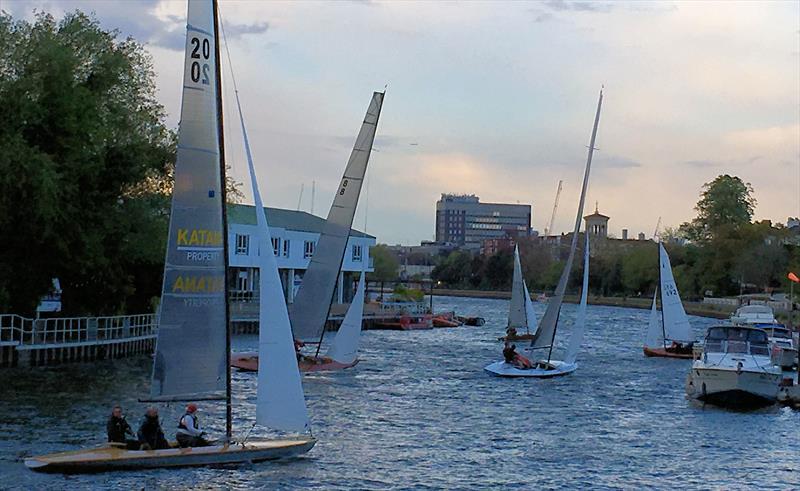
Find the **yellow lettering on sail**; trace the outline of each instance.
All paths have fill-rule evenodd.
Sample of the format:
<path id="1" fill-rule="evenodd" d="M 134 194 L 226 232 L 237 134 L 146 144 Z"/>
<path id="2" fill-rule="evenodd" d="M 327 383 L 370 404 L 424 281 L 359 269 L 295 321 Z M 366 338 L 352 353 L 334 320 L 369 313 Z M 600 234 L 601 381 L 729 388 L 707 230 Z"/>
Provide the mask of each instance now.
<path id="1" fill-rule="evenodd" d="M 224 291 L 224 277 L 206 276 L 199 276 L 188 275 L 184 276 L 178 276 L 174 282 L 172 288 L 173 293 L 181 292 L 184 293 L 216 293 Z"/>
<path id="2" fill-rule="evenodd" d="M 196 230 L 192 230 L 191 235 L 189 241 L 189 245 L 201 245 L 198 236 L 198 231 Z"/>
<path id="3" fill-rule="evenodd" d="M 214 246 L 218 247 L 223 245 L 222 233 L 216 230 L 200 229 L 178 229 L 177 236 L 177 246 Z"/>
<path id="4" fill-rule="evenodd" d="M 177 245 L 186 245 L 188 241 L 187 239 L 188 231 L 187 229 L 181 229 L 179 228 L 177 232 Z"/>
<path id="5" fill-rule="evenodd" d="M 175 281 L 173 285 L 172 290 L 173 292 L 177 292 L 179 291 L 183 292 L 184 290 L 183 278 L 180 276 L 178 276 Z"/>

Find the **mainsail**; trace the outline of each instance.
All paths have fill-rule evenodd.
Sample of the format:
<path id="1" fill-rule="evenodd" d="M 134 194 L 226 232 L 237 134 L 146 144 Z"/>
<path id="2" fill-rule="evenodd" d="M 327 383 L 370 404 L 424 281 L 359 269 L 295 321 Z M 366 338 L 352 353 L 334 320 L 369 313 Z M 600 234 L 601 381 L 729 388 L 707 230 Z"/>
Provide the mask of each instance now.
<path id="1" fill-rule="evenodd" d="M 237 89 L 236 98 L 253 192 L 257 221 L 257 239 L 259 254 L 259 351 L 256 420 L 258 424 L 285 431 L 302 432 L 309 430 L 309 420 L 296 357 L 287 308 L 275 258 L 271 244 L 271 237 L 259 189 L 240 102 Z"/>
<path id="2" fill-rule="evenodd" d="M 225 258 L 219 140 L 217 90 L 213 9 L 212 1 L 190 1 L 188 6 L 181 116 L 179 130 L 171 213 L 159 318 L 159 327 L 150 396 L 155 399 L 185 399 L 220 392 L 226 389 L 227 355 L 226 351 Z"/>
<path id="3" fill-rule="evenodd" d="M 599 97 L 593 129 L 591 135 L 581 194 L 568 258 L 556 288 L 554 295 L 550 300 L 539 327 L 539 331 L 532 343 L 533 348 L 551 347 L 551 353 L 563 299 L 570 274 L 575 254 L 588 184 L 593 153 L 599 121 L 603 95 L 601 90 Z"/>
<path id="4" fill-rule="evenodd" d="M 647 335 L 645 342 L 645 346 L 650 348 L 657 347 L 662 347 L 664 342 L 663 336 L 663 332 L 657 307 L 657 298 L 659 290 L 657 286 L 653 299 L 648 325 Z"/>
<path id="5" fill-rule="evenodd" d="M 585 231 L 584 265 L 581 297 L 572 334 L 569 342 L 564 361 L 569 364 L 575 363 L 582 341 L 585 329 L 586 314 L 588 301 L 589 260 L 589 236 L 588 231 Z"/>
<path id="6" fill-rule="evenodd" d="M 323 230 L 317 243 L 309 265 L 303 277 L 301 286 L 291 307 L 290 313 L 294 336 L 305 341 L 319 341 L 327 319 L 337 280 L 341 268 L 361 189 L 374 140 L 378 121 L 385 93 L 374 92 L 343 176 L 333 201 Z"/>
<path id="7" fill-rule="evenodd" d="M 669 257 L 662 243 L 659 243 L 660 280 L 662 304 L 662 311 L 664 335 L 665 339 L 670 340 L 685 342 L 692 340 L 691 331 L 691 327 L 680 298 L 674 278 Z"/>
<path id="8" fill-rule="evenodd" d="M 359 343 L 362 326 L 365 289 L 365 273 L 362 271 L 355 296 L 354 296 L 341 325 L 328 350 L 327 355 L 337 362 L 345 364 L 353 363 L 357 357 Z"/>
<path id="9" fill-rule="evenodd" d="M 536 319 L 528 291 L 523 278 L 520 261 L 518 246 L 515 246 L 514 255 L 514 266 L 512 282 L 512 291 L 508 321 L 508 327 L 512 327 L 516 329 L 524 328 L 526 333 L 530 333 L 530 327 L 533 326 L 536 330 Z"/>

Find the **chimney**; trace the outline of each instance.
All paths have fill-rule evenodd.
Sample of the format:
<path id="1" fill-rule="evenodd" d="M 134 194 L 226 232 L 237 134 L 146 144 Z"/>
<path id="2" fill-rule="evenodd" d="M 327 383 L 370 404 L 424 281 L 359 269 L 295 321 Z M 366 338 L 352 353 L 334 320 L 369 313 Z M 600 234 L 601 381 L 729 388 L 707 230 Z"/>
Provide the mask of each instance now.
<path id="1" fill-rule="evenodd" d="M 645 234 L 642 232 L 641 231 L 638 235 L 638 240 L 642 241 L 645 240 Z"/>
<path id="2" fill-rule="evenodd" d="M 628 229 L 622 229 L 622 240 L 627 240 L 628 238 Z"/>

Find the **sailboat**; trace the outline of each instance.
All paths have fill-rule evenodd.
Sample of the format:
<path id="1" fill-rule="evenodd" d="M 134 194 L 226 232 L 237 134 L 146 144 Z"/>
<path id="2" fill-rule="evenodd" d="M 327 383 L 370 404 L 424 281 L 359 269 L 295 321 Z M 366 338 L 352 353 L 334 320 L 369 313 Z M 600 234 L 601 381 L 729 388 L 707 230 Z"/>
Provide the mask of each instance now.
<path id="1" fill-rule="evenodd" d="M 293 346 L 289 320 L 274 257 L 262 255 L 260 353 L 264 354 L 258 382 L 256 424 L 296 435 L 280 439 L 246 438 L 239 440 L 233 439 L 230 367 L 230 325 L 227 302 L 226 272 L 228 255 L 225 209 L 225 174 L 218 36 L 217 0 L 189 0 L 183 94 L 172 205 L 159 319 L 159 328 L 149 402 L 226 400 L 226 437 L 205 447 L 146 450 L 127 450 L 124 444 L 111 443 L 96 447 L 28 458 L 24 464 L 34 471 L 71 473 L 248 463 L 295 456 L 309 451 L 317 441 L 306 434 L 309 430 L 309 420 Z M 269 233 L 262 207 L 258 207 L 259 241 L 263 251 L 269 246 Z M 254 186 L 257 205 L 260 201 L 259 190 Z"/>
<path id="2" fill-rule="evenodd" d="M 350 233 L 362 185 L 372 149 L 385 92 L 374 92 L 340 184 L 328 214 L 326 222 L 297 295 L 291 307 L 290 316 L 295 338 L 300 341 L 316 344 L 316 353 L 312 356 L 301 355 L 299 363 L 302 372 L 335 370 L 349 368 L 359 363 L 357 357 L 341 358 L 342 350 L 328 351 L 327 356 L 320 356 L 320 349 Z M 344 319 L 358 323 L 359 329 L 338 329 L 333 345 L 358 346 L 363 314 L 363 294 L 360 302 L 353 300 Z M 243 352 L 233 355 L 232 366 L 244 371 L 258 370 L 258 353 Z M 360 284 L 365 281 L 363 270 Z"/>
<path id="3" fill-rule="evenodd" d="M 515 245 L 514 256 L 514 265 L 512 283 L 512 292 L 510 304 L 506 336 L 499 338 L 502 341 L 509 341 L 530 340 L 534 339 L 538 325 L 536 315 L 533 309 L 532 301 L 523 277 L 522 272 L 519 254 L 519 248 Z M 533 332 L 530 331 L 533 326 Z"/>
<path id="4" fill-rule="evenodd" d="M 662 243 L 659 243 L 659 272 L 660 278 L 659 285 L 654 295 L 645 343 L 643 350 L 645 356 L 692 359 L 693 343 L 691 333 L 691 326 L 681 301 L 674 278 L 669 257 Z M 660 290 L 661 294 L 661 319 L 658 318 L 656 298 Z"/>
<path id="5" fill-rule="evenodd" d="M 574 331 L 564 361 L 552 360 L 552 353 L 555 342 L 561 307 L 575 256 L 587 189 L 603 97 L 602 89 L 599 97 L 590 141 L 581 194 L 568 258 L 554 294 L 551 298 L 531 345 L 531 351 L 548 349 L 547 358 L 521 366 L 501 360 L 486 366 L 485 370 L 493 375 L 504 377 L 524 377 L 547 378 L 569 374 L 578 367 L 575 361 L 582 339 L 588 290 L 588 231 L 586 234 L 586 245 L 584 249 L 584 272 L 582 296 Z"/>

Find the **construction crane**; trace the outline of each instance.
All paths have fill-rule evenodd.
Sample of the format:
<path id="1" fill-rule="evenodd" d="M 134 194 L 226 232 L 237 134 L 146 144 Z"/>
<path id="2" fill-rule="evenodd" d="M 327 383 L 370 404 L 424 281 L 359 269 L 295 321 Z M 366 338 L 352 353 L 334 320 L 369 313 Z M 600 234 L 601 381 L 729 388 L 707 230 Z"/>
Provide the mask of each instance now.
<path id="1" fill-rule="evenodd" d="M 659 239 L 659 233 L 661 222 L 662 217 L 660 216 L 659 216 L 655 230 L 653 236 L 653 240 L 658 241 Z"/>
<path id="2" fill-rule="evenodd" d="M 544 232 L 545 238 L 551 232 L 556 214 L 558 206 L 560 194 L 561 194 L 563 181 L 559 180 L 553 208 L 551 216 L 547 226 L 545 227 Z"/>

